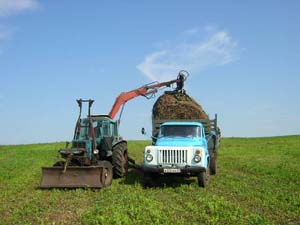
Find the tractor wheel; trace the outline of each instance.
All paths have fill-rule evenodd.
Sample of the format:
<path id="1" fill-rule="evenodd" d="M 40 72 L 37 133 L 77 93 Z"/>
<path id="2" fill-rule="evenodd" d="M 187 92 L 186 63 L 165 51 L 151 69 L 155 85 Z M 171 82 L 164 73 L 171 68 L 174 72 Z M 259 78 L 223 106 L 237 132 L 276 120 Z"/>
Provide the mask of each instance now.
<path id="1" fill-rule="evenodd" d="M 98 162 L 98 166 L 101 166 L 102 168 L 102 173 L 100 175 L 100 181 L 103 186 L 103 187 L 107 187 L 111 185 L 113 176 L 113 171 L 111 163 L 108 161 L 103 160 L 103 161 Z"/>
<path id="2" fill-rule="evenodd" d="M 127 144 L 123 143 L 122 143 L 113 147 L 112 161 L 113 169 L 113 173 L 115 178 L 118 178 L 126 176 L 128 171 L 128 157 Z"/>
<path id="3" fill-rule="evenodd" d="M 197 179 L 198 177 L 198 186 L 201 187 L 205 188 L 208 185 L 210 173 L 210 166 L 208 166 L 206 171 L 201 172 L 199 173 Z"/>
<path id="4" fill-rule="evenodd" d="M 215 175 L 217 171 L 217 159 L 216 155 L 217 157 L 216 152 L 212 158 L 211 157 L 210 166 L 210 175 Z"/>

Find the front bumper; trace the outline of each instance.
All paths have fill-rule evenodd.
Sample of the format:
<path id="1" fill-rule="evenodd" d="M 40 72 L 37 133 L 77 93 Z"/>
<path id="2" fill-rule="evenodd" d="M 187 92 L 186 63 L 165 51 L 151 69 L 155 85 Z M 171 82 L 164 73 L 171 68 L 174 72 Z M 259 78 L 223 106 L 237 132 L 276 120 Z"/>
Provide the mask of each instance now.
<path id="1" fill-rule="evenodd" d="M 155 166 L 151 166 L 151 167 L 143 165 L 143 170 L 145 173 L 149 173 L 166 174 L 178 174 L 191 175 L 195 175 L 200 173 L 201 172 L 205 172 L 206 170 L 206 168 L 204 167 L 193 167 L 189 166 L 181 167 L 171 167 Z M 178 169 L 181 171 L 179 172 L 174 173 L 172 172 L 165 172 L 165 169 Z"/>

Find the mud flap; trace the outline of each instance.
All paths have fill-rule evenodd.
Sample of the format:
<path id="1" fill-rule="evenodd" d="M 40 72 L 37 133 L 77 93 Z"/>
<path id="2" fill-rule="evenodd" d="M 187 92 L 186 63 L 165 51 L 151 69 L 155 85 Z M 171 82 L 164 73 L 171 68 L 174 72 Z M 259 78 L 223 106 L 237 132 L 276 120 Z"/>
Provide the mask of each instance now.
<path id="1" fill-rule="evenodd" d="M 42 167 L 42 177 L 41 181 L 40 188 L 101 188 L 104 186 L 101 181 L 101 179 L 103 168 L 102 166 L 89 166 L 87 167 L 69 166 L 64 173 L 63 167 Z"/>

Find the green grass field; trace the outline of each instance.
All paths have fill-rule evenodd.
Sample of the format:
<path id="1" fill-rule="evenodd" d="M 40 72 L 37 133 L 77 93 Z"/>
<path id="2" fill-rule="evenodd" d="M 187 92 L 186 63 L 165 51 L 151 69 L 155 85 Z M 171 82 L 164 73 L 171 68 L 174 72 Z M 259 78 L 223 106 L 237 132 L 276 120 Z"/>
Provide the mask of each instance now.
<path id="1" fill-rule="evenodd" d="M 114 180 L 112 186 L 106 189 L 96 190 L 75 189 L 71 190 L 39 190 L 38 186 L 41 178 L 41 166 L 50 166 L 58 159 L 57 151 L 64 143 L 43 144 L 8 146 L 0 146 L 0 224 L 283 224 L 300 224 L 300 136 L 289 136 L 285 137 L 263 138 L 223 138 L 218 158 L 218 172 L 216 176 L 211 177 L 209 186 L 205 189 L 197 187 L 196 178 L 186 179 L 163 179 L 162 184 L 152 188 L 144 188 L 142 184 L 142 177 L 140 173 L 131 170 L 127 178 Z M 141 163 L 143 155 L 143 148 L 148 142 L 137 141 L 139 142 L 129 142 L 129 149 L 131 156 Z"/>

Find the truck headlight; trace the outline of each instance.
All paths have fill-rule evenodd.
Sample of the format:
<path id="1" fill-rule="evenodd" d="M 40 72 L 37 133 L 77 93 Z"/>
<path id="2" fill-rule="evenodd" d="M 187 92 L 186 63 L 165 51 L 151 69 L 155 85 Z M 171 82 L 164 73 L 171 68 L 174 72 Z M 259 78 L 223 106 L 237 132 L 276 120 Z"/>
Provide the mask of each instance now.
<path id="1" fill-rule="evenodd" d="M 147 154 L 146 156 L 146 160 L 147 162 L 151 162 L 153 160 L 153 156 L 151 154 Z"/>
<path id="2" fill-rule="evenodd" d="M 197 164 L 198 163 L 201 161 L 201 156 L 199 155 L 195 155 L 194 160 Z"/>

